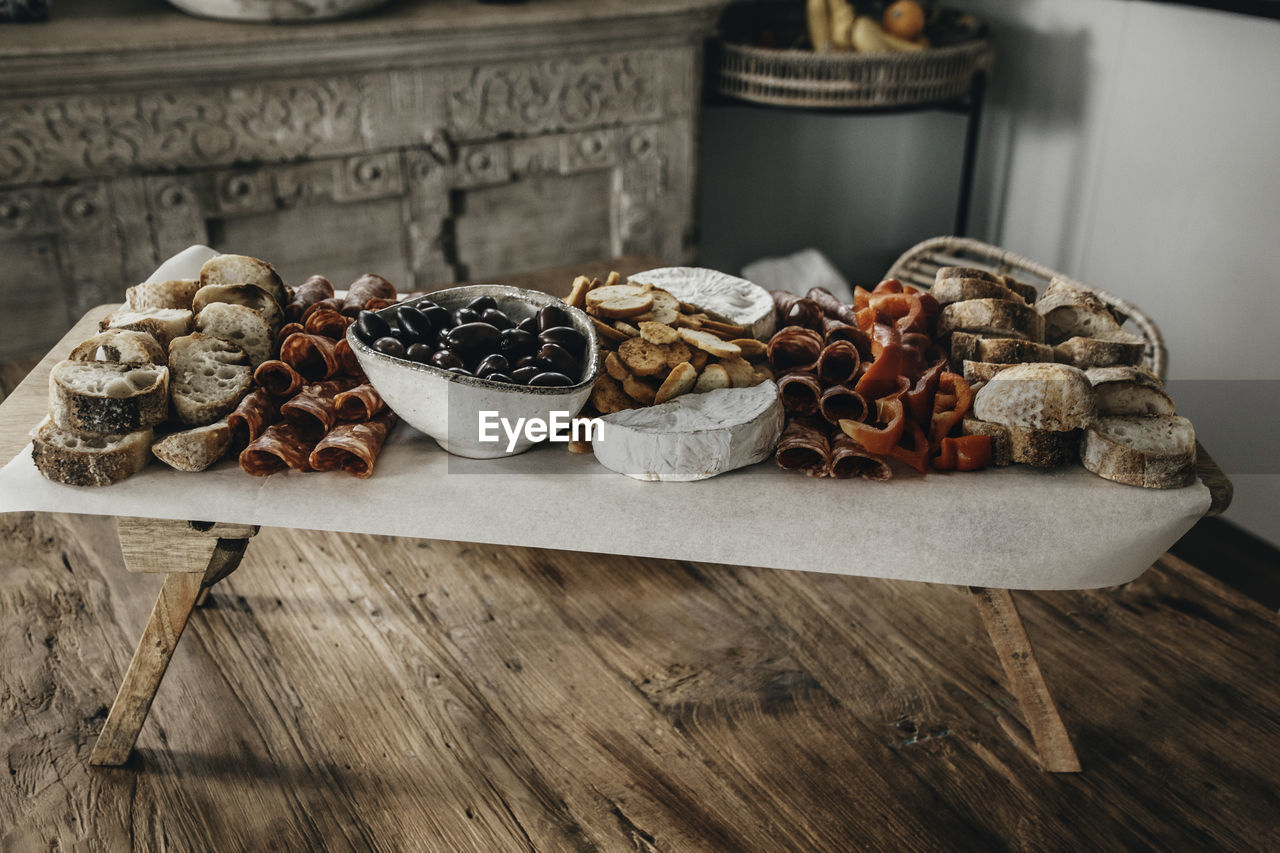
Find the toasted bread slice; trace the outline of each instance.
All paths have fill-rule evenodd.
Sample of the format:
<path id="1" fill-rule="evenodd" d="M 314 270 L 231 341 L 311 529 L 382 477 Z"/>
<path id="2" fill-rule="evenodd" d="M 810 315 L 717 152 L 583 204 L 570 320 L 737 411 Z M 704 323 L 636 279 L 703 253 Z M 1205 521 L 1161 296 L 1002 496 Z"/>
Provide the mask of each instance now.
<path id="1" fill-rule="evenodd" d="M 974 396 L 972 410 L 975 418 L 1012 427 L 1061 431 L 1083 428 L 1096 418 L 1096 405 L 1093 389 L 1083 371 L 1066 365 L 1047 363 L 1010 365 L 994 375 Z"/>
<path id="2" fill-rule="evenodd" d="M 49 378 L 49 413 L 55 425 L 64 430 L 110 434 L 124 434 L 153 426 L 165 420 L 168 411 L 169 371 L 165 366 L 146 364 L 124 364 L 65 360 L 54 366 Z"/>
<path id="3" fill-rule="evenodd" d="M 194 472 L 205 470 L 225 455 L 231 444 L 233 432 L 225 417 L 210 424 L 172 433 L 152 443 L 151 452 L 164 463 L 179 471 Z"/>
<path id="4" fill-rule="evenodd" d="M 1026 304 L 1031 305 L 1035 303 L 1038 297 L 1038 289 L 1033 285 L 1022 282 L 1010 275 L 1007 274 L 999 276 L 1000 281 L 1009 289 L 1020 296 Z"/>
<path id="5" fill-rule="evenodd" d="M 84 341 L 70 352 L 69 359 L 77 361 L 98 361 L 118 363 L 167 365 L 167 352 L 151 334 L 129 329 L 110 329 Z"/>
<path id="6" fill-rule="evenodd" d="M 100 323 L 99 329 L 103 331 L 114 328 L 135 330 L 151 334 L 161 346 L 167 348 L 172 339 L 190 333 L 193 320 L 193 312 L 185 309 L 157 308 L 135 310 L 122 308 L 105 317 Z"/>
<path id="7" fill-rule="evenodd" d="M 1035 362 L 1051 362 L 1055 360 L 1053 348 L 1046 344 L 1013 338 L 988 337 L 979 339 L 976 344 L 977 361 L 1002 364 L 1011 364 Z"/>
<path id="8" fill-rule="evenodd" d="M 130 309 L 137 310 L 160 308 L 191 310 L 194 295 L 201 285 L 199 279 L 180 279 L 155 282 L 145 282 L 126 289 L 126 304 Z"/>
<path id="9" fill-rule="evenodd" d="M 999 299 L 981 298 L 952 303 L 943 307 L 938 322 L 938 335 L 942 336 L 957 330 L 983 335 L 1018 338 L 1033 341 L 1044 341 L 1044 321 L 1034 308 L 1023 303 Z"/>
<path id="10" fill-rule="evenodd" d="M 211 423 L 231 412 L 252 384 L 252 371 L 249 358 L 240 347 L 214 337 L 197 332 L 174 340 L 170 347 L 169 360 L 173 376 L 171 392 L 172 408 L 179 422 L 187 426 L 199 426 Z"/>
<path id="11" fill-rule="evenodd" d="M 1165 391 L 1160 380 L 1145 371 L 1125 366 L 1114 366 L 1086 369 L 1086 374 L 1094 388 L 1099 416 L 1127 415 L 1132 416 L 1175 415 L 1175 404 Z"/>
<path id="12" fill-rule="evenodd" d="M 953 372 L 960 372 L 965 360 L 978 361 L 977 348 L 980 335 L 961 331 L 955 331 L 951 333 L 949 346 L 950 362 Z"/>
<path id="13" fill-rule="evenodd" d="M 71 486 L 105 486 L 124 480 L 144 467 L 147 463 L 150 455 L 148 451 L 153 433 L 150 428 L 124 433 L 83 433 L 59 428 L 49 418 L 34 433 L 32 443 L 32 456 L 35 466 L 46 479 Z"/>
<path id="14" fill-rule="evenodd" d="M 201 288 L 193 297 L 193 309 L 198 314 L 211 304 L 218 303 L 226 303 L 242 305 L 259 312 L 270 327 L 273 333 L 279 330 L 283 324 L 283 311 L 270 293 L 253 284 L 240 284 L 236 285 L 208 285 Z"/>
<path id="15" fill-rule="evenodd" d="M 1045 340 L 1052 344 L 1057 344 L 1073 337 L 1087 337 L 1108 338 L 1121 333 L 1121 326 L 1105 302 L 1095 294 L 1055 279 L 1035 303 L 1035 308 L 1045 319 Z"/>
<path id="16" fill-rule="evenodd" d="M 1141 417 L 1120 416 L 1100 418 L 1086 430 L 1081 443 L 1081 459 L 1085 468 L 1103 478 L 1129 485 L 1160 489 L 1185 487 L 1195 481 L 1196 446 L 1194 428 L 1189 420 L 1176 416 Z"/>
<path id="17" fill-rule="evenodd" d="M 289 294 L 280 277 L 269 263 L 252 257 L 241 255 L 220 255 L 205 262 L 200 271 L 200 279 L 201 287 L 212 285 L 237 285 L 250 284 L 258 287 L 270 295 L 281 309 L 290 302 Z"/>
<path id="18" fill-rule="evenodd" d="M 935 275 L 935 284 L 949 278 L 964 279 L 980 279 L 999 284 L 999 278 L 985 269 L 955 266 L 943 266 L 938 269 Z"/>
<path id="19" fill-rule="evenodd" d="M 261 313 L 247 306 L 229 303 L 215 302 L 205 306 L 195 319 L 195 326 L 197 331 L 234 344 L 245 351 L 253 368 L 272 358 L 275 345 L 271 327 Z"/>
<path id="20" fill-rule="evenodd" d="M 1072 337 L 1054 346 L 1054 352 L 1058 361 L 1076 366 L 1082 369 L 1120 365 L 1125 366 L 1135 366 L 1141 363 L 1145 350 L 1145 344 L 1139 339 L 1122 331 L 1113 333 L 1107 338 Z"/>
<path id="21" fill-rule="evenodd" d="M 1023 298 L 1007 288 L 1003 284 L 988 278 L 972 278 L 953 277 L 939 279 L 929 291 L 941 305 L 945 305 L 973 299 L 991 298 L 1022 302 Z"/>
<path id="22" fill-rule="evenodd" d="M 962 376 L 976 391 L 979 386 L 987 382 L 998 373 L 1012 365 L 1006 364 L 965 360 L 962 365 Z"/>

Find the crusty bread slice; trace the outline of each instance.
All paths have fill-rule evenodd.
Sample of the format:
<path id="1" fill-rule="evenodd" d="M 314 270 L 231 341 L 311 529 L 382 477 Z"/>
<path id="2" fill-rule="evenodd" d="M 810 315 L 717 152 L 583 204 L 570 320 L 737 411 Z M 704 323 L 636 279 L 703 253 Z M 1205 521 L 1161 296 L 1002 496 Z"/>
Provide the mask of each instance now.
<path id="1" fill-rule="evenodd" d="M 1056 345 L 1054 351 L 1057 360 L 1083 369 L 1118 365 L 1127 366 L 1135 366 L 1141 363 L 1145 350 L 1145 344 L 1139 339 L 1122 331 L 1113 333 L 1107 338 L 1072 337 Z"/>
<path id="2" fill-rule="evenodd" d="M 1022 282 L 1010 275 L 1005 274 L 1000 277 L 1000 281 L 1009 289 L 1020 296 L 1026 304 L 1030 305 L 1035 303 L 1038 297 L 1038 289 L 1033 285 Z"/>
<path id="3" fill-rule="evenodd" d="M 962 422 L 961 429 L 963 435 L 985 435 L 991 438 L 992 458 L 992 464 L 999 467 L 1004 467 L 1010 465 L 1012 461 L 1010 432 L 1008 427 L 996 424 L 992 424 L 973 418 L 965 417 Z"/>
<path id="4" fill-rule="evenodd" d="M 1079 444 L 1080 430 L 1068 430 L 1064 431 L 1008 426 L 986 422 L 975 418 L 965 418 L 962 423 L 962 432 L 966 435 L 989 435 L 992 443 L 992 463 L 999 466 L 1016 463 L 1045 468 L 1058 466 L 1076 460 Z"/>
<path id="5" fill-rule="evenodd" d="M 951 277 L 937 280 L 930 292 L 941 305 L 945 305 L 975 299 L 990 298 L 1022 302 L 1022 297 L 1007 288 L 1002 284 L 986 278 L 973 278 Z"/>
<path id="6" fill-rule="evenodd" d="M 65 360 L 54 366 L 49 377 L 49 412 L 55 425 L 62 429 L 83 432 L 122 434 L 149 427 L 162 422 L 168 416 L 169 372 L 165 366 Z"/>
<path id="7" fill-rule="evenodd" d="M 197 332 L 174 340 L 169 351 L 170 367 L 173 373 L 171 395 L 173 411 L 178 421 L 187 426 L 198 426 L 211 423 L 232 411 L 250 387 L 252 380 L 252 369 L 249 358 L 240 347 L 214 337 Z"/>
<path id="8" fill-rule="evenodd" d="M 80 343 L 69 355 L 69 360 L 141 364 L 167 365 L 167 352 L 151 334 L 131 329 L 110 329 Z"/>
<path id="9" fill-rule="evenodd" d="M 269 263 L 249 256 L 239 255 L 220 255 L 205 262 L 200 271 L 201 286 L 216 285 L 233 285 L 250 284 L 255 285 L 271 295 L 281 309 L 290 302 L 288 293 L 279 275 Z"/>
<path id="10" fill-rule="evenodd" d="M 153 433 L 150 428 L 124 433 L 81 433 L 60 428 L 47 418 L 33 434 L 32 458 L 36 467 L 43 476 L 52 481 L 72 486 L 101 486 L 119 482 L 135 473 L 146 465 L 150 455 L 148 451 Z"/>
<path id="11" fill-rule="evenodd" d="M 985 383 L 1001 371 L 1013 366 L 1009 364 L 975 361 L 966 359 L 962 364 L 961 375 L 976 391 L 979 386 Z"/>
<path id="12" fill-rule="evenodd" d="M 938 269 L 935 275 L 935 284 L 949 278 L 972 279 L 982 279 L 997 284 L 1001 283 L 999 278 L 985 269 L 973 267 L 949 266 L 943 266 Z"/>
<path id="13" fill-rule="evenodd" d="M 1034 308 L 1021 302 L 999 299 L 981 298 L 952 303 L 943 307 L 938 322 L 938 335 L 942 336 L 957 330 L 976 334 L 1019 338 L 1034 341 L 1044 341 L 1044 321 Z"/>
<path id="14" fill-rule="evenodd" d="M 1012 427 L 1061 431 L 1083 428 L 1096 418 L 1096 404 L 1092 387 L 1083 371 L 1070 366 L 1052 363 L 1034 363 L 1009 366 L 996 374 L 974 396 L 972 412 L 979 419 Z"/>
<path id="15" fill-rule="evenodd" d="M 1054 362 L 1054 350 L 1046 344 L 1013 338 L 988 337 L 979 339 L 976 345 L 976 361 L 1004 364 L 1012 364 L 1034 362 Z"/>
<path id="16" fill-rule="evenodd" d="M 1105 302 L 1095 294 L 1066 283 L 1059 279 L 1054 279 L 1035 303 L 1035 308 L 1045 319 L 1045 340 L 1054 345 L 1073 337 L 1090 337 L 1107 338 L 1122 333 L 1120 324 Z"/>
<path id="17" fill-rule="evenodd" d="M 1086 374 L 1094 388 L 1099 416 L 1129 415 L 1134 416 L 1175 415 L 1175 404 L 1165 391 L 1160 380 L 1144 370 L 1126 366 L 1091 368 Z"/>
<path id="18" fill-rule="evenodd" d="M 1194 429 L 1190 421 L 1178 416 L 1160 416 L 1144 417 L 1118 416 L 1101 418 L 1085 431 L 1081 444 L 1081 458 L 1085 468 L 1106 479 L 1135 486 L 1161 489 L 1182 487 L 1195 481 L 1196 450 Z"/>
<path id="19" fill-rule="evenodd" d="M 272 295 L 255 284 L 220 285 L 220 284 L 203 286 L 193 297 L 193 308 L 198 315 L 209 305 L 216 303 L 225 303 L 243 305 L 260 313 L 269 325 L 273 334 L 280 329 L 283 323 L 283 311 Z"/>
<path id="20" fill-rule="evenodd" d="M 258 311 L 244 305 L 216 302 L 205 306 L 196 317 L 195 326 L 197 331 L 234 344 L 246 352 L 254 369 L 273 356 L 274 336 L 268 323 Z"/>
<path id="21" fill-rule="evenodd" d="M 201 285 L 198 279 L 179 279 L 155 282 L 146 282 L 130 287 L 126 291 L 126 304 L 130 309 L 137 310 L 154 308 L 191 309 L 194 295 Z"/>
<path id="22" fill-rule="evenodd" d="M 122 308 L 109 315 L 100 322 L 100 330 L 105 331 L 112 328 L 130 329 L 145 332 L 152 335 L 162 347 L 167 347 L 172 339 L 190 333 L 194 314 L 190 310 L 180 309 L 153 308 L 136 310 Z"/>
<path id="23" fill-rule="evenodd" d="M 950 358 L 950 364 L 953 372 L 961 372 L 964 361 L 969 360 L 978 360 L 977 349 L 980 336 L 972 333 L 960 331 L 954 331 L 950 336 L 949 348 Z"/>
<path id="24" fill-rule="evenodd" d="M 189 472 L 203 471 L 227 453 L 232 441 L 232 430 L 225 417 L 211 424 L 169 434 L 151 444 L 151 452 L 164 463 L 177 470 Z"/>

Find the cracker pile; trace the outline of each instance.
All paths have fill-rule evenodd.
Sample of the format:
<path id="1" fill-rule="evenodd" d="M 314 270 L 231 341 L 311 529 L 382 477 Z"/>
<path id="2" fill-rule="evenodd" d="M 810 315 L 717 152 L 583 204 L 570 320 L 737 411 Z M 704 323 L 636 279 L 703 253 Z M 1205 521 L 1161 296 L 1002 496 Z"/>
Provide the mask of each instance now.
<path id="1" fill-rule="evenodd" d="M 588 312 L 599 334 L 605 369 L 594 386 L 589 405 L 600 415 L 663 403 L 685 393 L 699 393 L 727 387 L 751 387 L 774 377 L 766 362 L 765 343 L 748 336 L 743 327 L 723 322 L 651 284 L 620 283 L 620 274 L 612 271 L 606 281 L 578 276 L 565 302 Z"/>

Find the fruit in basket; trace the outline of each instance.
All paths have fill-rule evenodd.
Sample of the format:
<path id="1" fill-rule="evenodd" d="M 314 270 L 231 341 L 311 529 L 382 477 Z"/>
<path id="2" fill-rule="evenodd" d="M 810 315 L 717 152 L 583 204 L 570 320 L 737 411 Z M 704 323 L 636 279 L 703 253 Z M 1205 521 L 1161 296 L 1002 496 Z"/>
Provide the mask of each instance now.
<path id="1" fill-rule="evenodd" d="M 855 50 L 859 52 L 870 53 L 889 52 L 893 50 L 885 38 L 883 29 L 870 17 L 860 16 L 855 19 L 852 30 L 852 43 Z"/>
<path id="2" fill-rule="evenodd" d="M 808 29 L 811 42 L 815 51 L 820 53 L 827 52 L 831 49 L 831 24 L 826 0 L 807 0 L 806 8 Z"/>
<path id="3" fill-rule="evenodd" d="M 830 29 L 832 46 L 839 50 L 852 50 L 852 30 L 855 18 L 855 10 L 848 0 L 829 0 L 830 16 Z"/>
<path id="4" fill-rule="evenodd" d="M 922 6 L 913 0 L 897 0 L 886 9 L 882 21 L 883 29 L 890 35 L 910 41 L 920 36 L 923 32 L 925 25 L 925 14 Z"/>

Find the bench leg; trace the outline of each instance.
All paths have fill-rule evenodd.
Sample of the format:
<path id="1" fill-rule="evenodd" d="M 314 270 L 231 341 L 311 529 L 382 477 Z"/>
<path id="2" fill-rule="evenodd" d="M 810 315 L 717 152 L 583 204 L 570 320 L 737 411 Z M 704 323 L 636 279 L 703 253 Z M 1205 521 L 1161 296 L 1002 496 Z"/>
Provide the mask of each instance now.
<path id="1" fill-rule="evenodd" d="M 119 766 L 128 760 L 192 610 L 205 598 L 210 587 L 236 569 L 256 528 L 237 526 L 121 518 L 118 522 L 122 550 L 129 571 L 165 574 L 164 582 L 90 758 L 90 765 Z"/>
<path id="2" fill-rule="evenodd" d="M 1018 702 L 1037 748 L 1042 766 L 1049 772 L 1080 772 L 1081 768 L 1076 753 L 1040 670 L 1030 641 L 1009 591 L 982 587 L 970 587 L 972 596 L 1010 683 L 1011 690 Z"/>

